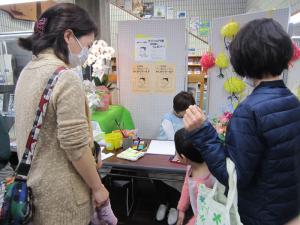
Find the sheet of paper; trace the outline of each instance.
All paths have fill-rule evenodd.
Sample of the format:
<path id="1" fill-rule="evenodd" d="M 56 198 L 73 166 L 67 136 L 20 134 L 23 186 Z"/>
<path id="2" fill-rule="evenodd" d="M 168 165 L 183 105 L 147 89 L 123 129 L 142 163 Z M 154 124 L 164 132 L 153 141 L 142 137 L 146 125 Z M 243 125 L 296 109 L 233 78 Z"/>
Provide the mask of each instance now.
<path id="1" fill-rule="evenodd" d="M 114 155 L 113 153 L 105 153 L 103 152 L 104 148 L 105 147 L 101 147 L 101 159 L 102 161 Z"/>
<path id="2" fill-rule="evenodd" d="M 156 84 L 155 87 L 156 87 L 155 91 L 158 92 L 162 92 L 166 93 L 175 92 L 176 88 L 176 73 L 175 68 L 177 67 L 173 64 L 158 64 L 154 66 L 154 72 L 156 80 Z"/>
<path id="3" fill-rule="evenodd" d="M 162 37 L 161 38 L 153 37 L 148 37 L 142 38 L 138 36 L 136 36 L 135 43 L 135 61 L 165 61 L 166 59 L 166 48 L 167 44 L 166 42 L 166 38 Z"/>
<path id="4" fill-rule="evenodd" d="M 134 64 L 132 67 L 132 74 L 131 79 L 132 87 L 132 91 L 139 92 L 146 92 L 150 91 L 151 87 L 150 75 L 151 69 L 151 65 L 147 64 Z"/>
<path id="5" fill-rule="evenodd" d="M 153 154 L 170 155 L 175 155 L 175 145 L 174 141 L 168 141 L 152 140 L 150 144 L 146 153 L 149 154 Z"/>

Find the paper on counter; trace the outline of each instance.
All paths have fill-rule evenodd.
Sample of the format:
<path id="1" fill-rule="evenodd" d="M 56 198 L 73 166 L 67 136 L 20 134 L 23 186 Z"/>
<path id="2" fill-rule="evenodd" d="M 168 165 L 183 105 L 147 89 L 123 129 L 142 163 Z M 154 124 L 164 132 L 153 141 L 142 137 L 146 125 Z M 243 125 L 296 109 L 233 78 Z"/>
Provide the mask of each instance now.
<path id="1" fill-rule="evenodd" d="M 102 145 L 101 150 L 101 160 L 104 160 L 114 155 L 113 153 L 105 153 L 103 152 L 104 148 Z M 99 161 L 99 158 L 98 159 Z"/>
<path id="2" fill-rule="evenodd" d="M 106 153 L 108 154 L 101 152 L 101 159 L 104 160 L 114 155 L 113 153 Z"/>
<path id="3" fill-rule="evenodd" d="M 150 143 L 150 144 L 146 153 L 148 154 L 152 154 L 169 155 L 175 155 L 175 145 L 174 141 L 168 141 L 152 140 Z"/>

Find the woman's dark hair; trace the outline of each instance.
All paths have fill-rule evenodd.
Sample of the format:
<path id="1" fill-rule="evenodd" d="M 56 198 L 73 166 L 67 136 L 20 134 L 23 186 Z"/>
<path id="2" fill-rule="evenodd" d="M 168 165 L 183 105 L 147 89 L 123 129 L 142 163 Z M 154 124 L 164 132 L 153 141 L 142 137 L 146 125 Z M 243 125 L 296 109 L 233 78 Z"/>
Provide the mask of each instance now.
<path id="1" fill-rule="evenodd" d="M 277 76 L 281 74 L 283 70 L 288 68 L 288 64 L 293 54 L 293 49 L 291 40 L 289 36 L 278 22 L 269 18 L 264 18 L 251 21 L 244 26 L 238 33 L 231 43 L 229 49 L 231 58 L 230 59 L 232 65 L 235 70 L 240 76 L 258 79 L 262 79 L 267 75 Z"/>
<path id="2" fill-rule="evenodd" d="M 184 128 L 182 128 L 176 132 L 174 137 L 175 145 L 176 150 L 179 155 L 183 155 L 188 159 L 194 162 L 201 163 L 205 162 L 204 161 L 200 153 L 193 144 L 192 141 L 187 138 L 187 134 Z"/>
<path id="3" fill-rule="evenodd" d="M 44 50 L 48 48 L 53 48 L 55 55 L 66 63 L 68 64 L 69 62 L 68 56 L 69 52 L 67 45 L 64 39 L 64 32 L 69 29 L 73 31 L 74 35 L 78 38 L 85 35 L 93 33 L 97 35 L 98 30 L 96 25 L 89 15 L 85 10 L 78 6 L 74 4 L 68 3 L 61 3 L 63 4 L 58 4 L 48 9 L 40 16 L 39 20 L 35 23 L 35 27 L 34 32 L 30 37 L 26 38 L 19 38 L 19 45 L 25 49 L 31 51 L 36 56 Z"/>
<path id="4" fill-rule="evenodd" d="M 182 91 L 176 95 L 173 100 L 173 108 L 176 113 L 177 113 L 187 110 L 190 105 L 194 105 L 195 104 L 195 100 L 192 94 L 188 92 Z"/>

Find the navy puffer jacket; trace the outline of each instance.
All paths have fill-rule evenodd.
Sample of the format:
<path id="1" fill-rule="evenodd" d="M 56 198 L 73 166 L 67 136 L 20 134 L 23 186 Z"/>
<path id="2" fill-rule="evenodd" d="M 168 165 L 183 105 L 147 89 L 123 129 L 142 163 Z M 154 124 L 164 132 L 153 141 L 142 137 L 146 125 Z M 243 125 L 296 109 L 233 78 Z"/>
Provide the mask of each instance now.
<path id="1" fill-rule="evenodd" d="M 283 225 L 298 214 L 298 195 L 299 181 L 296 176 L 300 174 L 300 102 L 281 81 L 277 81 L 263 82 L 237 107 L 229 124 L 225 144 L 222 144 L 215 130 L 209 122 L 205 123 L 202 128 L 195 132 L 189 135 L 194 144 L 201 153 L 209 168 L 213 175 L 223 184 L 227 185 L 228 176 L 226 170 L 225 158 L 230 157 L 236 166 L 238 181 L 238 206 L 242 222 L 246 225 Z"/>

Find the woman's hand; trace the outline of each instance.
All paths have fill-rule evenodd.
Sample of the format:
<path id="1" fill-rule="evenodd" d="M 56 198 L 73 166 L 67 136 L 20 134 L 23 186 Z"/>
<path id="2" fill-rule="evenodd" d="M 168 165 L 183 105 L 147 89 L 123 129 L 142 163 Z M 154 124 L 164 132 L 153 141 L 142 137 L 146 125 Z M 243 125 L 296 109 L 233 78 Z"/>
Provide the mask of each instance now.
<path id="1" fill-rule="evenodd" d="M 183 225 L 183 222 L 185 217 L 185 213 L 181 211 L 178 212 L 178 217 L 176 225 Z"/>
<path id="2" fill-rule="evenodd" d="M 109 193 L 103 184 L 101 184 L 101 187 L 97 189 L 92 191 L 93 203 L 95 207 L 99 207 L 103 205 L 107 202 L 109 195 Z"/>
<path id="3" fill-rule="evenodd" d="M 206 119 L 206 117 L 202 110 L 197 106 L 196 105 L 192 105 L 187 109 L 183 119 L 185 129 L 189 132 L 193 131 L 201 127 Z"/>

